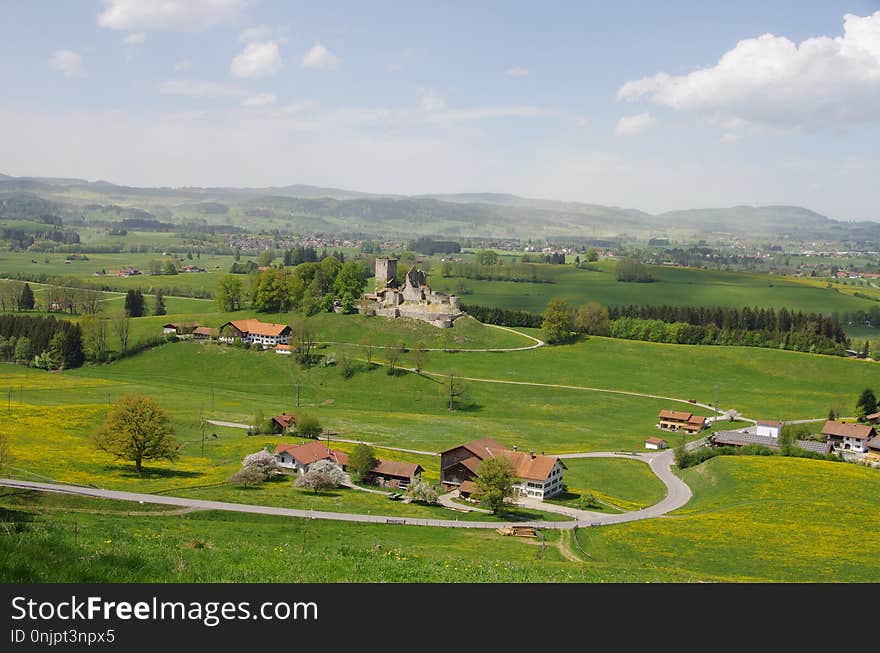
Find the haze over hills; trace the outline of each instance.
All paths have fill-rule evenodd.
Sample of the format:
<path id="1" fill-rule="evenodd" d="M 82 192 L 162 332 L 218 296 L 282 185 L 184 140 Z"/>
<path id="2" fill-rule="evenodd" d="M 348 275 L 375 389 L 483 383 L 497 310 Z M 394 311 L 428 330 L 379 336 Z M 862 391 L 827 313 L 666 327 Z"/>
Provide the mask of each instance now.
<path id="1" fill-rule="evenodd" d="M 69 220 L 100 221 L 129 218 L 133 212 L 141 219 L 154 219 L 172 222 L 235 225 L 249 230 L 272 229 L 309 233 L 365 234 L 375 237 L 404 237 L 422 235 L 457 237 L 592 239 L 667 237 L 676 240 L 739 238 L 834 242 L 861 249 L 880 248 L 880 222 L 842 222 L 798 206 L 742 206 L 677 210 L 654 215 L 635 209 L 489 193 L 438 194 L 411 196 L 378 194 L 298 184 L 265 188 L 186 187 L 141 188 L 73 178 L 16 177 L 0 174 L 0 219 L 32 219 L 47 211 Z"/>

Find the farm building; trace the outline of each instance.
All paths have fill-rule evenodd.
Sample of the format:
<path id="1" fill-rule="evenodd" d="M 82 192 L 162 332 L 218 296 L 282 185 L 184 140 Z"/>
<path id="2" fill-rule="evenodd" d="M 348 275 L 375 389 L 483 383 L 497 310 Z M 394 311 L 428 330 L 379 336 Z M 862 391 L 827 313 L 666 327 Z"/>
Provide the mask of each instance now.
<path id="1" fill-rule="evenodd" d="M 296 429 L 296 416 L 289 414 L 283 413 L 280 415 L 274 416 L 272 419 L 273 426 L 277 433 L 284 434 Z"/>
<path id="2" fill-rule="evenodd" d="M 219 329 L 203 326 L 197 326 L 192 332 L 193 339 L 200 340 L 216 340 L 219 336 Z"/>
<path id="3" fill-rule="evenodd" d="M 709 445 L 717 446 L 741 447 L 751 445 L 759 445 L 774 450 L 780 450 L 779 437 L 758 434 L 756 426 L 743 429 L 718 432 L 709 437 Z M 802 450 L 823 454 L 831 453 L 831 443 L 812 440 L 795 440 L 794 445 Z"/>
<path id="4" fill-rule="evenodd" d="M 835 450 L 848 451 L 859 453 L 867 453 L 867 442 L 877 435 L 873 426 L 864 424 L 848 423 L 832 420 L 828 420 L 823 427 L 822 434 Z"/>
<path id="5" fill-rule="evenodd" d="M 510 463 L 517 480 L 514 486 L 524 495 L 532 498 L 543 499 L 556 495 L 562 491 L 562 482 L 565 465 L 559 457 L 507 449 L 491 438 L 482 438 L 452 448 L 441 453 L 441 481 L 447 490 L 455 489 L 466 481 L 472 481 L 477 477 L 480 463 L 489 457 L 505 457 Z"/>
<path id="6" fill-rule="evenodd" d="M 336 462 L 334 456 L 325 443 L 314 441 L 302 445 L 282 444 L 277 445 L 274 452 L 275 457 L 282 470 L 288 473 L 305 474 L 311 465 L 320 460 L 332 460 Z"/>
<path id="7" fill-rule="evenodd" d="M 279 344 L 275 346 L 275 353 L 283 355 L 291 355 L 292 353 L 291 346 L 287 344 Z"/>
<path id="8" fill-rule="evenodd" d="M 188 335 L 193 333 L 195 329 L 200 326 L 198 322 L 187 322 L 183 323 L 168 323 L 163 326 L 163 335 Z"/>
<path id="9" fill-rule="evenodd" d="M 683 430 L 689 433 L 695 433 L 703 430 L 706 426 L 706 418 L 689 412 L 679 411 L 665 409 L 660 411 L 658 427 L 662 429 L 674 431 Z"/>
<path id="10" fill-rule="evenodd" d="M 380 486 L 406 490 L 410 484 L 419 480 L 424 470 L 419 464 L 377 459 L 375 465 L 366 478 L 368 483 Z M 348 467 L 348 455 L 342 451 L 334 450 L 335 459 L 345 472 Z"/>
<path id="11" fill-rule="evenodd" d="M 289 337 L 292 329 L 287 325 L 262 322 L 256 319 L 244 319 L 228 322 L 220 327 L 220 342 L 232 343 L 238 341 L 262 346 L 264 350 L 282 344 L 289 344 Z"/>
<path id="12" fill-rule="evenodd" d="M 780 437 L 783 424 L 781 421 L 758 420 L 756 424 L 757 429 L 756 430 L 757 435 L 778 438 Z"/>
<path id="13" fill-rule="evenodd" d="M 669 446 L 667 441 L 663 439 L 655 437 L 648 437 L 645 441 L 645 445 L 644 445 L 646 449 L 658 450 L 665 449 Z"/>

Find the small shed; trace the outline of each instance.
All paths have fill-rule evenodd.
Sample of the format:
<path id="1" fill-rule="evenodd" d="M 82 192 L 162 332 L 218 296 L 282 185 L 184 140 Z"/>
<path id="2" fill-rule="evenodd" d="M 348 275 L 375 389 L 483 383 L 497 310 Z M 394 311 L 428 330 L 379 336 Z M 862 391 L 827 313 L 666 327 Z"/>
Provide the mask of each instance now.
<path id="1" fill-rule="evenodd" d="M 667 441 L 661 438 L 653 437 L 654 436 L 646 438 L 644 447 L 647 449 L 656 450 L 660 450 L 665 449 L 669 446 Z"/>

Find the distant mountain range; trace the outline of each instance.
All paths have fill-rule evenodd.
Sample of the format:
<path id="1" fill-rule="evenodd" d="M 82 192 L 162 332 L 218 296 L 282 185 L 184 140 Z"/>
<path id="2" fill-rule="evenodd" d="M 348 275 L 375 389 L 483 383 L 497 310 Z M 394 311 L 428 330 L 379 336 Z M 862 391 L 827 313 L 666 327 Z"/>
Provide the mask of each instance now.
<path id="1" fill-rule="evenodd" d="M 106 220 L 109 210 L 146 212 L 148 216 L 180 223 L 197 221 L 209 224 L 232 224 L 250 229 L 274 228 L 298 231 L 397 237 L 428 235 L 460 238 L 475 237 L 589 240 L 667 238 L 673 241 L 755 239 L 835 242 L 851 248 L 880 248 L 880 222 L 841 222 L 798 206 L 742 206 L 677 210 L 655 215 L 634 209 L 575 202 L 525 198 L 509 194 L 479 193 L 406 196 L 377 194 L 297 184 L 266 188 L 186 187 L 139 188 L 73 178 L 14 177 L 0 173 L 0 219 L 36 217 L 15 214 L 49 206 L 35 199 L 51 201 L 66 220 L 79 214 L 84 220 Z"/>

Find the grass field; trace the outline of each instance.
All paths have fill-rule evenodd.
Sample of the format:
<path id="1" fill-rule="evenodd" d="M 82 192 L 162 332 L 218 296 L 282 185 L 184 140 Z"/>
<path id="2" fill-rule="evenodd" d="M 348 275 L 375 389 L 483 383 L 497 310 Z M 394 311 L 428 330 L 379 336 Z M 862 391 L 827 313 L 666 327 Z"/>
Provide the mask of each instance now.
<path id="1" fill-rule="evenodd" d="M 647 464 L 634 460 L 607 458 L 565 459 L 566 470 L 564 476 L 567 493 L 551 501 L 558 504 L 578 507 L 579 497 L 590 492 L 610 510 L 637 510 L 659 502 L 666 494 L 666 489 L 662 482 L 651 472 Z"/>
<path id="2" fill-rule="evenodd" d="M 880 474 L 874 470 L 847 464 L 780 457 L 718 457 L 681 473 L 694 492 L 694 499 L 671 518 L 641 521 L 609 528 L 578 530 L 578 538 L 585 550 L 600 563 L 647 565 L 656 570 L 667 570 L 673 577 L 685 571 L 719 581 L 777 582 L 880 582 L 880 570 L 870 555 L 865 555 L 857 542 L 874 542 L 880 535 Z"/>
<path id="3" fill-rule="evenodd" d="M 597 263 L 598 271 L 579 270 L 569 265 L 548 265 L 542 266 L 555 283 L 527 283 L 492 281 L 463 280 L 467 293 L 462 295 L 462 303 L 541 312 L 551 298 L 563 298 L 576 307 L 592 300 L 607 305 L 652 304 L 737 307 L 754 306 L 778 309 L 782 307 L 808 312 L 829 313 L 871 308 L 877 302 L 853 296 L 857 291 L 880 300 L 880 291 L 874 288 L 834 284 L 829 289 L 825 280 L 749 273 L 651 266 L 651 272 L 657 281 L 650 283 L 623 283 L 616 280 L 613 260 Z M 434 273 L 429 280 L 433 288 L 457 293 L 461 280 L 457 278 L 444 278 Z"/>
<path id="4" fill-rule="evenodd" d="M 161 512 L 132 514 L 130 508 L 101 500 L 75 500 L 72 510 L 63 510 L 68 497 L 49 499 L 38 493 L 0 490 L 0 558 L 0 582 L 445 582 L 637 582 L 692 581 L 698 577 L 685 573 L 670 575 L 639 567 L 578 563 L 566 559 L 559 546 L 563 538 L 571 557 L 571 535 L 545 531 L 545 547 L 539 541 L 499 536 L 496 532 L 333 522 L 230 513 L 204 512 L 168 515 Z"/>

